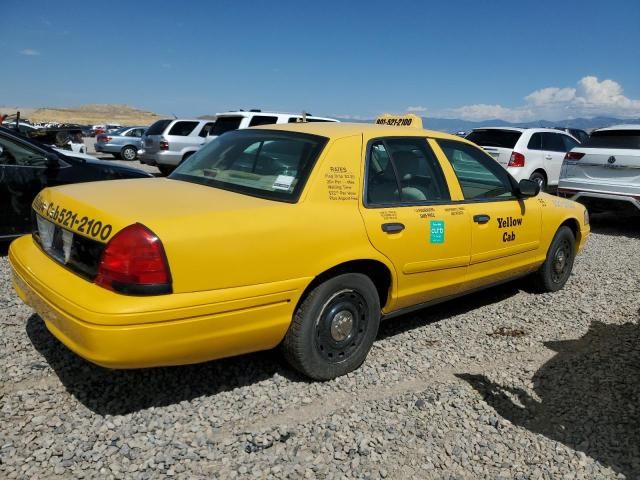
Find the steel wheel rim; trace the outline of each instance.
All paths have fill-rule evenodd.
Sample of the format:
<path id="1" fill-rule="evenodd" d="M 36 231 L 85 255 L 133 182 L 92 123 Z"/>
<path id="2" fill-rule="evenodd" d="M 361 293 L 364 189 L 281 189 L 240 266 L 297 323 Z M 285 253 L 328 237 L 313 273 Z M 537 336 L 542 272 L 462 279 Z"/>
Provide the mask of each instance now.
<path id="1" fill-rule="evenodd" d="M 551 275 L 554 283 L 559 283 L 566 278 L 571 262 L 571 248 L 570 243 L 566 240 L 562 240 L 555 250 L 553 254 L 551 265 Z"/>
<path id="2" fill-rule="evenodd" d="M 314 335 L 314 346 L 317 352 L 326 362 L 336 364 L 346 360 L 361 346 L 368 328 L 367 315 L 368 310 L 366 301 L 360 293 L 351 289 L 347 289 L 334 293 L 324 304 L 316 321 Z"/>

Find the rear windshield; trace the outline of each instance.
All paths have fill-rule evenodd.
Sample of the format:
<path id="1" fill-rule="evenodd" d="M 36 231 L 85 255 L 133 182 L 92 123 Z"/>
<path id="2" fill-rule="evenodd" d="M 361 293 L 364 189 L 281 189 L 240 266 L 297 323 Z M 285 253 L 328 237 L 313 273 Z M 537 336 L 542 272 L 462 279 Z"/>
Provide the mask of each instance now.
<path id="1" fill-rule="evenodd" d="M 489 129 L 485 130 L 481 129 L 477 129 L 472 131 L 466 138 L 480 146 L 489 146 L 507 148 L 511 149 L 514 148 L 522 133 L 520 131 L 510 130 Z"/>
<path id="2" fill-rule="evenodd" d="M 169 124 L 170 124 L 172 120 L 168 119 L 164 119 L 166 120 L 161 120 L 157 121 L 149 127 L 146 133 L 146 135 L 161 135 Z"/>
<path id="3" fill-rule="evenodd" d="M 640 130 L 607 130 L 603 131 L 597 131 L 593 132 L 588 140 L 584 143 L 584 147 L 603 148 L 634 149 L 640 149 Z"/>
<path id="4" fill-rule="evenodd" d="M 219 136 L 226 132 L 238 129 L 242 120 L 243 116 L 221 116 L 223 117 L 218 117 L 214 125 L 210 131 L 209 135 Z"/>
<path id="5" fill-rule="evenodd" d="M 327 141 L 324 137 L 299 133 L 262 130 L 237 130 L 219 137 L 202 148 L 176 169 L 170 178 L 206 185 L 268 199 L 290 202 L 296 202 L 319 155 Z"/>

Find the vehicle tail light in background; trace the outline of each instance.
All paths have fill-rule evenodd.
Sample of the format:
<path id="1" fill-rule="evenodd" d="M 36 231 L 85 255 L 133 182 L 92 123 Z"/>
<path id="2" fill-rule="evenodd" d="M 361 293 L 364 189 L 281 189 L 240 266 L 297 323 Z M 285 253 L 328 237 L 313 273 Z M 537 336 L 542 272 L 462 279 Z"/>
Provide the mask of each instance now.
<path id="1" fill-rule="evenodd" d="M 576 161 L 581 159 L 584 157 L 585 153 L 575 152 L 570 152 L 572 151 L 568 152 L 567 152 L 564 158 L 564 160 L 569 160 Z"/>
<path id="2" fill-rule="evenodd" d="M 112 137 L 107 136 L 102 134 L 101 134 L 97 136 L 97 142 L 106 143 L 107 143 L 112 140 Z"/>
<path id="3" fill-rule="evenodd" d="M 164 248 L 159 238 L 150 230 L 142 224 L 136 223 L 125 228 L 116 234 L 106 245 L 99 264 L 94 282 L 107 289 L 126 294 L 137 295 L 154 295 L 171 293 L 172 289 L 170 271 Z"/>
<path id="4" fill-rule="evenodd" d="M 165 151 L 169 150 L 169 145 L 168 141 L 164 140 L 161 140 L 159 143 L 159 149 L 163 151 Z"/>
<path id="5" fill-rule="evenodd" d="M 525 163 L 525 157 L 523 154 L 513 151 L 509 160 L 508 165 L 510 167 L 524 167 Z"/>

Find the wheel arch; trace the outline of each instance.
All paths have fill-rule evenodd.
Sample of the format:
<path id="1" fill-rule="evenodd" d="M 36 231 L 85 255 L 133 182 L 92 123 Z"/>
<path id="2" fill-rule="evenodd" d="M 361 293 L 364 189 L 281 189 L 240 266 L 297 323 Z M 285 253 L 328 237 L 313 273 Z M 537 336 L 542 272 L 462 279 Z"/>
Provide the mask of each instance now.
<path id="1" fill-rule="evenodd" d="M 358 259 L 343 262 L 325 270 L 316 276 L 307 286 L 300 297 L 298 305 L 302 302 L 308 293 L 319 284 L 335 276 L 347 273 L 359 273 L 369 277 L 374 284 L 380 300 L 380 306 L 382 310 L 391 298 L 391 289 L 394 281 L 391 269 L 384 263 L 378 260 L 368 259 Z"/>
<path id="2" fill-rule="evenodd" d="M 537 167 L 531 174 L 530 176 L 536 173 L 539 173 L 543 175 L 548 186 L 548 175 L 546 171 L 543 167 Z"/>
<path id="3" fill-rule="evenodd" d="M 576 241 L 576 245 L 580 245 L 582 240 L 581 235 L 580 224 L 578 220 L 571 217 L 566 219 L 559 225 L 558 229 L 566 225 L 572 232 Z"/>

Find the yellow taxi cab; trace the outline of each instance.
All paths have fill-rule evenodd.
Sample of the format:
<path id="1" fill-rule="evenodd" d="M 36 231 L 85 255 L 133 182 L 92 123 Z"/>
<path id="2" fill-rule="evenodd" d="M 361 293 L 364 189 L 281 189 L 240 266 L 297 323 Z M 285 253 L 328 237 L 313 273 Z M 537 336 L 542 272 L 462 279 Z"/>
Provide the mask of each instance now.
<path id="1" fill-rule="evenodd" d="M 36 310 L 54 336 L 84 359 L 109 368 L 133 368 L 195 363 L 279 346 L 292 367 L 315 379 L 330 379 L 358 368 L 369 352 L 382 320 L 531 273 L 541 291 L 556 291 L 564 286 L 589 233 L 587 210 L 579 204 L 542 193 L 534 181 L 517 182 L 479 147 L 457 136 L 422 129 L 417 117 L 382 117 L 377 124 L 305 123 L 261 127 L 229 132 L 202 148 L 167 178 L 139 179 L 80 184 L 44 189 L 33 203 L 34 233 L 13 241 L 9 254 L 15 290 L 24 302 Z"/>

